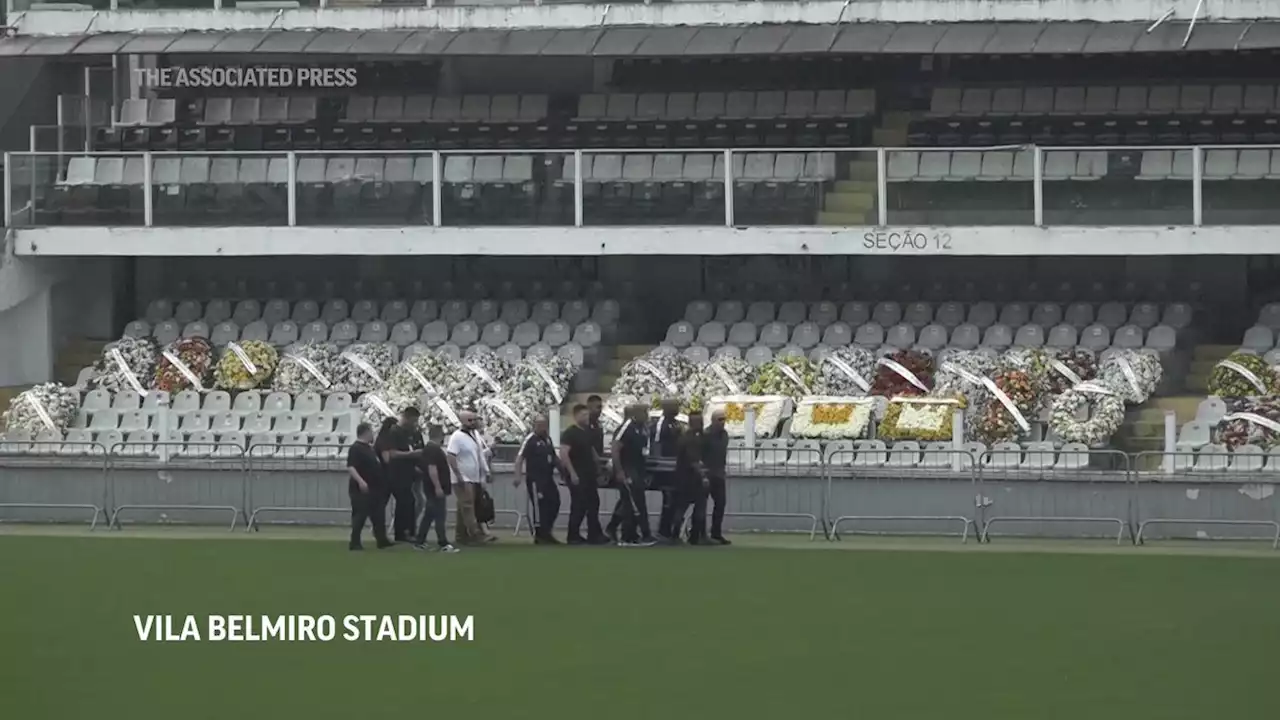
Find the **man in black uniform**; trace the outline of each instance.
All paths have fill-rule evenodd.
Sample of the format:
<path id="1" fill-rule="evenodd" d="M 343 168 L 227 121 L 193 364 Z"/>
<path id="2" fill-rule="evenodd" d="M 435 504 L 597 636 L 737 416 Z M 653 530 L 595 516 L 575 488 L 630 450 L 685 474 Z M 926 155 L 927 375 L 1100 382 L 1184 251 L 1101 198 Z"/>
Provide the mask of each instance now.
<path id="1" fill-rule="evenodd" d="M 564 431 L 560 440 L 561 471 L 567 474 L 571 497 L 571 502 L 567 543 L 571 545 L 582 544 L 608 544 L 599 522 L 599 498 L 597 481 L 601 462 L 589 426 L 589 412 L 587 406 L 579 404 L 573 407 L 575 424 Z M 588 527 L 588 535 L 585 540 L 580 534 L 581 526 L 585 519 Z"/>
<path id="2" fill-rule="evenodd" d="M 689 544 L 706 544 L 706 500 L 709 483 L 703 470 L 701 455 L 703 448 L 702 418 L 700 414 L 690 413 L 688 426 L 680 436 L 677 448 L 675 478 L 676 484 L 672 523 L 672 528 L 676 538 L 685 512 L 691 504 L 693 509 L 689 539 Z"/>
<path id="3" fill-rule="evenodd" d="M 447 500 L 451 490 L 451 474 L 446 453 L 442 447 L 443 437 L 443 428 L 433 424 L 428 431 L 428 443 L 423 447 L 420 468 L 424 476 L 423 489 L 425 497 L 423 517 L 413 546 L 420 550 L 427 550 L 426 537 L 434 524 L 438 550 L 445 553 L 455 553 L 460 551 L 448 541 L 446 530 Z"/>
<path id="4" fill-rule="evenodd" d="M 349 550 L 363 550 L 361 536 L 366 521 L 371 521 L 378 549 L 394 545 L 386 536 L 384 502 L 379 502 L 386 492 L 382 466 L 372 445 L 374 438 L 372 427 L 365 422 L 357 426 L 357 438 L 348 451 L 347 462 L 352 520 Z"/>
<path id="5" fill-rule="evenodd" d="M 534 539 L 535 544 L 560 544 L 553 535 L 553 527 L 560 509 L 560 491 L 555 480 L 556 462 L 556 449 L 549 435 L 549 426 L 547 416 L 539 414 L 534 417 L 532 432 L 522 444 L 515 462 L 515 487 L 519 487 L 522 482 L 526 482 L 529 499 L 533 511 Z"/>
<path id="6" fill-rule="evenodd" d="M 670 462 L 675 460 L 678 441 L 683 428 L 677 418 L 679 412 L 680 404 L 678 400 L 665 400 L 662 405 L 663 415 L 655 421 L 650 433 L 651 457 L 657 460 Z M 670 542 L 678 541 L 678 529 L 672 528 L 676 489 L 676 481 L 674 473 L 670 470 L 654 471 L 652 487 L 663 492 L 663 500 L 658 532 L 661 539 Z"/>
<path id="7" fill-rule="evenodd" d="M 723 535 L 723 521 L 726 503 L 726 467 L 729 438 L 725 425 L 725 417 L 723 411 L 718 410 L 712 414 L 710 426 L 704 433 L 702 460 L 704 469 L 708 480 L 708 493 L 713 504 L 710 538 L 712 542 L 727 545 L 732 544 Z"/>
<path id="8" fill-rule="evenodd" d="M 620 494 L 606 532 L 609 537 L 618 541 L 619 546 L 651 546 L 655 544 L 650 528 L 645 497 L 646 463 L 649 442 L 647 424 L 647 411 L 645 406 L 637 404 L 626 408 L 626 418 L 615 434 L 611 447 L 612 466 L 614 475 L 614 485 Z M 617 535 L 621 525 L 621 537 Z"/>
<path id="9" fill-rule="evenodd" d="M 593 394 L 587 398 L 588 418 L 588 427 L 591 432 L 596 451 L 600 458 L 607 458 L 604 442 L 604 432 L 600 420 L 603 409 L 603 401 L 601 396 Z"/>
<path id="10" fill-rule="evenodd" d="M 395 498 L 394 537 L 397 542 L 411 542 L 415 536 L 414 527 L 417 513 L 416 502 L 412 488 L 421 472 L 422 451 L 425 443 L 418 428 L 419 410 L 411 405 L 402 411 L 399 423 L 388 432 L 388 447 L 383 454 L 388 470 L 391 495 Z"/>

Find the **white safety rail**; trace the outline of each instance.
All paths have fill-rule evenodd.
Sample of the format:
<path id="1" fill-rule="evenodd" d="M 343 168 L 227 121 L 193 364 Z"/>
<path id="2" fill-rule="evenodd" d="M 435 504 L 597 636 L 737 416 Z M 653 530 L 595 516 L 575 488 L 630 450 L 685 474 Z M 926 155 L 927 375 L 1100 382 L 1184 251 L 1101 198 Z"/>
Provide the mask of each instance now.
<path id="1" fill-rule="evenodd" d="M 595 220 L 585 208 L 589 188 L 689 183 L 715 190 L 697 197 L 724 207 L 706 215 L 690 210 L 660 224 L 741 227 L 753 225 L 749 207 L 735 207 L 736 197 L 746 187 L 775 188 L 789 184 L 802 186 L 801 197 L 818 203 L 842 178 L 839 168 L 854 163 L 875 170 L 876 197 L 862 224 L 802 216 L 791 210 L 783 222 L 758 223 L 777 226 L 834 225 L 896 227 L 927 226 L 890 202 L 906 187 L 926 196 L 959 187 L 1007 187 L 1025 200 L 1001 211 L 1010 217 L 1001 225 L 1035 227 L 1114 223 L 1046 219 L 1046 200 L 1099 181 L 1142 192 L 1160 189 L 1179 200 L 1177 208 L 1116 206 L 1103 211 L 1134 214 L 1119 224 L 1151 227 L 1254 224 L 1205 218 L 1204 186 L 1216 183 L 1280 182 L 1280 145 L 1190 146 L 980 147 L 668 149 L 475 149 L 442 151 L 384 150 L 111 152 L 100 153 L 10 152 L 4 155 L 5 220 L 8 227 L 74 224 L 158 227 L 186 225 L 155 218 L 159 196 L 189 185 L 255 184 L 278 187 L 285 199 L 274 225 L 387 225 L 387 218 L 352 217 L 318 222 L 298 215 L 306 186 L 357 187 L 366 183 L 415 182 L 424 192 L 421 224 L 439 226 L 531 225 L 572 227 L 632 224 L 627 222 Z M 447 217 L 446 193 L 453 187 L 532 186 L 536 194 L 559 193 L 566 207 L 562 220 L 485 216 L 490 208 L 461 220 Z M 87 185 L 137 192 L 141 200 L 136 220 L 69 223 L 39 219 L 42 205 L 51 194 Z M 231 226 L 243 217 L 231 212 L 223 222 L 200 223 Z M 792 207 L 793 197 L 780 190 L 778 207 Z M 1245 207 L 1246 212 L 1267 212 L 1271 206 Z M 540 174 L 532 168 L 539 163 L 547 169 Z"/>

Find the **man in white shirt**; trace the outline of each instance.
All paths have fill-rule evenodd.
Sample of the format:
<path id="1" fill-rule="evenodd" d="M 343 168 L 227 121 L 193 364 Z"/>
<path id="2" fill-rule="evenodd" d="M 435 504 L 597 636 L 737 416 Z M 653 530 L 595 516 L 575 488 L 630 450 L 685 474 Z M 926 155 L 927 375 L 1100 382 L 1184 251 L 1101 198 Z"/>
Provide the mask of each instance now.
<path id="1" fill-rule="evenodd" d="M 490 474 L 484 444 L 477 429 L 477 416 L 471 412 L 465 411 L 457 414 L 462 426 L 450 436 L 446 450 L 452 476 L 457 508 L 457 539 L 459 543 L 475 544 L 497 540 L 476 521 L 475 504 L 483 484 Z"/>

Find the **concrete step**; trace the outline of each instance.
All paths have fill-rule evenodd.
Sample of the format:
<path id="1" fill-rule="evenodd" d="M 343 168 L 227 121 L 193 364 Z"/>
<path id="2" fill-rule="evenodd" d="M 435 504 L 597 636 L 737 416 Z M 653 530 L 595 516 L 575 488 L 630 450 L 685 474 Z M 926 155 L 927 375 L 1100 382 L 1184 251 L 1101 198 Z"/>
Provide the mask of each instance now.
<path id="1" fill-rule="evenodd" d="M 848 163 L 849 175 L 849 179 L 853 180 L 868 181 L 875 184 L 878 174 L 877 164 L 874 156 L 865 157 L 861 157 Z"/>
<path id="2" fill-rule="evenodd" d="M 834 192 L 826 194 L 824 207 L 826 212 L 845 213 L 864 213 L 876 206 L 875 194 Z"/>
<path id="3" fill-rule="evenodd" d="M 865 226 L 875 223 L 869 216 L 875 213 L 870 212 L 833 212 L 823 211 L 818 214 L 818 225 L 831 226 L 848 226 L 852 227 Z"/>
<path id="4" fill-rule="evenodd" d="M 901 147 L 907 144 L 907 127 L 880 127 L 873 129 L 873 145 L 879 147 Z"/>
<path id="5" fill-rule="evenodd" d="M 838 193 L 867 193 L 874 196 L 878 187 L 875 180 L 840 180 L 835 183 L 834 191 Z"/>

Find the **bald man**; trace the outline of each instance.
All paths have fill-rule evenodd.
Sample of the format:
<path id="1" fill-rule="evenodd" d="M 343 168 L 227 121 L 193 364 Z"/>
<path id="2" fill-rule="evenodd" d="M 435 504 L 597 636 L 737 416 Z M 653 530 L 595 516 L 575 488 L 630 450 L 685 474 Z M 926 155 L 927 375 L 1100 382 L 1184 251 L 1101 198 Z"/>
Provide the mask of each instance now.
<path id="1" fill-rule="evenodd" d="M 549 420 L 544 414 L 534 416 L 532 431 L 522 443 L 515 464 L 515 484 L 517 488 L 526 480 L 530 505 L 533 512 L 534 544 L 559 544 L 552 532 L 561 504 L 559 489 L 555 479 L 557 464 L 557 450 L 554 440 L 549 437 Z"/>
<path id="2" fill-rule="evenodd" d="M 476 520 L 475 509 L 476 500 L 489 473 L 488 463 L 483 442 L 478 435 L 476 414 L 468 411 L 458 412 L 461 427 L 451 435 L 447 447 L 447 456 L 454 487 L 456 499 L 457 527 L 455 531 L 458 542 L 462 544 L 480 544 L 497 540 Z"/>

